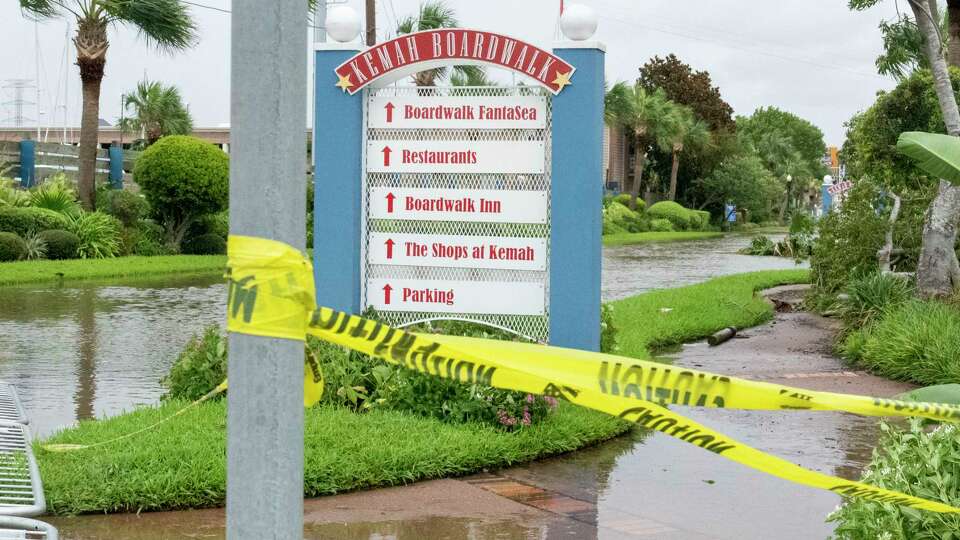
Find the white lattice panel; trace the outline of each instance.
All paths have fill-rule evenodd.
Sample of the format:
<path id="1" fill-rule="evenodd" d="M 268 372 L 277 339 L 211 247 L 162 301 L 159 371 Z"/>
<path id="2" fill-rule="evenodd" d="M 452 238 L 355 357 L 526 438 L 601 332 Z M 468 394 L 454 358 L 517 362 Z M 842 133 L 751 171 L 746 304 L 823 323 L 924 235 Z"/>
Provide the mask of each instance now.
<path id="1" fill-rule="evenodd" d="M 368 91 L 366 98 L 364 176 L 364 229 L 362 267 L 362 305 L 384 308 L 382 286 L 392 279 L 405 284 L 417 279 L 432 286 L 441 283 L 462 284 L 486 284 L 493 290 L 503 283 L 502 291 L 525 284 L 543 296 L 543 314 L 521 315 L 502 313 L 458 313 L 445 306 L 442 311 L 378 311 L 391 323 L 402 326 L 430 320 L 448 319 L 472 321 L 507 330 L 536 341 L 547 342 L 549 329 L 549 263 L 543 270 L 523 270 L 513 263 L 512 268 L 483 268 L 494 264 L 439 266 L 435 263 L 431 265 L 383 264 L 383 253 L 374 253 L 387 235 L 429 235 L 443 237 L 471 237 L 462 244 L 472 245 L 498 238 L 528 239 L 531 245 L 544 246 L 547 262 L 550 249 L 551 98 L 547 92 L 537 87 L 390 87 Z M 371 196 L 382 197 L 391 189 L 424 190 L 432 189 L 441 194 L 462 190 L 476 192 L 518 192 L 518 196 L 536 192 L 545 202 L 546 223 L 526 223 L 482 221 L 472 217 L 467 221 L 425 221 L 406 219 L 384 219 L 383 207 L 372 213 L 373 207 L 385 203 Z M 437 148 L 444 148 L 454 143 L 466 149 L 473 143 L 490 143 L 543 148 L 543 162 L 534 173 L 510 170 L 509 165 L 501 164 L 495 170 L 507 172 L 384 172 L 382 146 L 385 141 L 419 141 L 438 142 Z M 502 106 L 512 97 L 523 97 L 516 102 L 529 106 L 538 102 L 537 111 L 544 116 L 534 129 L 497 129 L 497 123 L 483 123 L 484 127 L 412 129 L 385 128 L 384 112 L 375 109 L 395 98 L 395 105 L 449 103 L 450 99 L 438 99 L 454 97 L 475 103 L 478 98 L 493 97 L 492 102 Z M 368 283 L 375 283 L 379 288 L 367 290 Z M 514 312 L 530 312 L 517 305 Z M 504 305 L 509 306 L 510 298 L 503 298 Z M 516 199 L 505 195 L 504 200 Z"/>

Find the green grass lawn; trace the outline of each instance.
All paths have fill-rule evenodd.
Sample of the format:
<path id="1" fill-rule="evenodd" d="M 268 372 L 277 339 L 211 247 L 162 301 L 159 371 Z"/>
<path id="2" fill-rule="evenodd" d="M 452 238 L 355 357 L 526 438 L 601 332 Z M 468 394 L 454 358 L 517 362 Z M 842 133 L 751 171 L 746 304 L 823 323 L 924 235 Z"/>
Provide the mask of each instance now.
<path id="1" fill-rule="evenodd" d="M 226 255 L 174 255 L 172 256 L 135 256 L 101 259 L 46 260 L 7 262 L 0 263 L 0 286 L 54 281 L 59 279 L 70 280 L 103 279 L 108 278 L 127 278 L 167 274 L 190 275 L 197 275 L 222 273 L 226 266 Z"/>
<path id="2" fill-rule="evenodd" d="M 603 244 L 607 246 L 615 246 L 636 244 L 659 243 L 720 238 L 724 234 L 720 232 L 698 231 L 681 231 L 679 232 L 649 232 L 612 234 L 603 236 Z"/>
<path id="3" fill-rule="evenodd" d="M 511 434 L 477 424 L 448 424 L 407 413 L 377 410 L 362 415 L 334 407 L 318 407 L 306 410 L 305 471 L 305 496 L 316 496 L 364 488 L 407 483 L 423 479 L 460 475 L 509 465 L 574 450 L 614 437 L 628 430 L 630 425 L 606 415 L 564 404 L 556 413 L 539 425 Z M 225 401 L 204 404 L 144 434 L 99 448 L 63 454 L 36 449 L 50 512 L 57 514 L 126 512 L 222 506 L 225 495 Z M 761 323 L 772 316 L 770 305 L 753 295 L 756 290 L 783 284 L 805 282 L 810 278 L 806 269 L 749 273 L 719 278 L 697 285 L 647 293 L 612 303 L 621 354 L 648 359 L 650 347 L 678 343 L 702 337 L 730 324 L 741 328 Z M 185 403 L 175 402 L 137 410 L 108 419 L 84 422 L 43 442 L 66 444 L 92 444 L 132 432 L 174 412 Z"/>
<path id="4" fill-rule="evenodd" d="M 771 318 L 773 313 L 772 307 L 761 298 L 754 295 L 755 291 L 779 285 L 809 282 L 809 271 L 805 269 L 752 272 L 716 278 L 703 283 L 679 288 L 659 290 L 612 302 L 614 321 L 619 331 L 617 341 L 622 355 L 648 359 L 650 349 L 689 341 L 704 337 L 726 326 L 744 328 L 759 324 Z"/>
<path id="5" fill-rule="evenodd" d="M 563 403 L 557 412 L 541 423 L 512 434 L 476 424 L 446 424 L 436 420 L 400 412 L 378 411 L 358 415 L 343 408 L 317 407 L 306 410 L 304 496 L 317 496 L 364 488 L 408 483 L 418 480 L 467 474 L 487 468 L 502 467 L 581 448 L 613 437 L 627 431 L 631 425 L 612 417 Z M 203 405 L 142 435 L 97 448 L 66 453 L 36 450 L 50 513 L 64 515 L 84 513 L 129 512 L 223 506 L 225 499 L 225 399 Z M 81 423 L 78 428 L 69 429 L 46 442 L 88 444 L 131 432 L 176 411 L 185 402 L 171 402 L 158 407 L 149 407 L 108 419 Z"/>

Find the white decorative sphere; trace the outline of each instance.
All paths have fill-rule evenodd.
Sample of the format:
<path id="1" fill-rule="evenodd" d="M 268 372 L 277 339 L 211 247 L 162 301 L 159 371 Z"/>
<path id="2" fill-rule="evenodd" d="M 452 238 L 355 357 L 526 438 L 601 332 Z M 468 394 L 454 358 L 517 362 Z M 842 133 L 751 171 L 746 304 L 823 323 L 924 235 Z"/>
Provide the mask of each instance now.
<path id="1" fill-rule="evenodd" d="M 325 24 L 327 34 L 335 41 L 344 43 L 352 41 L 360 34 L 360 20 L 356 11 L 351 7 L 344 5 L 341 5 L 330 8 L 327 12 Z"/>
<path id="2" fill-rule="evenodd" d="M 560 24 L 562 32 L 568 39 L 576 41 L 583 41 L 592 37 L 596 31 L 598 24 L 598 19 L 594 10 L 587 6 L 580 4 L 567 4 L 560 19 Z"/>

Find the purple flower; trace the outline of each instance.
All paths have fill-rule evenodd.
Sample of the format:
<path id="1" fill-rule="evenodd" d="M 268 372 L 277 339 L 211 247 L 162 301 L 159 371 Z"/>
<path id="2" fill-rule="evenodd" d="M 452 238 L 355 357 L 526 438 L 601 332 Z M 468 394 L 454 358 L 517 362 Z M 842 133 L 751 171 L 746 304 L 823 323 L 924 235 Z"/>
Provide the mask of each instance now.
<path id="1" fill-rule="evenodd" d="M 526 402 L 530 404 L 533 404 L 535 401 L 535 396 L 531 394 L 528 394 L 526 397 Z"/>
<path id="2" fill-rule="evenodd" d="M 549 396 L 545 396 L 544 399 L 545 401 L 551 409 L 556 409 L 558 405 L 558 401 L 555 397 Z"/>

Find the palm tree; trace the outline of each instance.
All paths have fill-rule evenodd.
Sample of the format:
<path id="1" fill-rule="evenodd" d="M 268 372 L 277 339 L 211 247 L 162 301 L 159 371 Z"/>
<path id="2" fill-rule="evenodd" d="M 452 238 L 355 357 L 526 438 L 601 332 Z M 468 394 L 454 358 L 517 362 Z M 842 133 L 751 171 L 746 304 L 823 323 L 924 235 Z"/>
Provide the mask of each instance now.
<path id="1" fill-rule="evenodd" d="M 398 22 L 397 34 L 407 34 L 420 31 L 444 28 L 454 28 L 460 26 L 454 9 L 449 7 L 441 0 L 422 3 L 417 16 L 409 16 Z M 449 74 L 446 67 L 421 71 L 412 76 L 416 86 L 434 86 L 437 80 L 443 80 Z M 481 67 L 467 65 L 465 66 L 455 66 L 453 70 L 460 73 L 468 78 L 472 77 L 476 78 L 478 73 L 482 77 L 483 71 Z"/>
<path id="2" fill-rule="evenodd" d="M 635 209 L 642 182 L 642 177 L 648 153 L 653 144 L 665 149 L 669 148 L 667 137 L 669 126 L 675 121 L 676 105 L 668 99 L 662 88 L 650 93 L 638 84 L 632 86 L 620 81 L 605 96 L 605 118 L 609 124 L 621 127 L 632 140 L 635 150 L 634 177 L 630 191 L 630 208 Z"/>
<path id="3" fill-rule="evenodd" d="M 19 0 L 21 9 L 26 15 L 39 19 L 70 17 L 75 19 L 77 28 L 74 42 L 77 52 L 77 62 L 81 77 L 83 98 L 79 158 L 78 184 L 79 198 L 85 208 L 93 210 L 96 155 L 98 145 L 99 99 L 109 43 L 107 29 L 113 25 L 122 25 L 134 28 L 146 39 L 147 43 L 165 51 L 185 50 L 195 42 L 196 28 L 186 4 L 179 0 Z"/>
<path id="4" fill-rule="evenodd" d="M 138 83 L 136 91 L 125 96 L 124 108 L 133 112 L 133 116 L 122 119 L 120 127 L 126 132 L 140 133 L 142 145 L 147 147 L 157 141 L 160 137 L 168 135 L 183 135 L 190 134 L 192 130 L 192 119 L 188 108 L 184 105 L 177 89 L 173 86 L 167 86 L 155 81 L 143 81 Z"/>
<path id="5" fill-rule="evenodd" d="M 676 197 L 680 156 L 685 148 L 701 148 L 707 146 L 710 142 L 710 132 L 706 123 L 696 117 L 691 108 L 681 105 L 676 105 L 675 122 L 670 128 L 667 136 L 669 140 L 672 153 L 672 163 L 669 192 L 669 200 L 674 201 Z"/>

